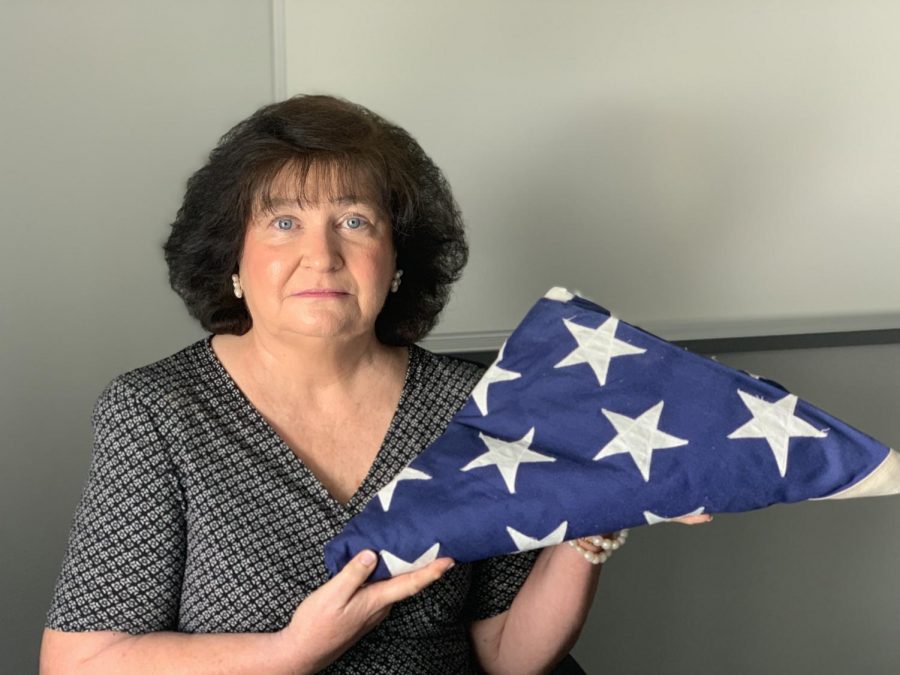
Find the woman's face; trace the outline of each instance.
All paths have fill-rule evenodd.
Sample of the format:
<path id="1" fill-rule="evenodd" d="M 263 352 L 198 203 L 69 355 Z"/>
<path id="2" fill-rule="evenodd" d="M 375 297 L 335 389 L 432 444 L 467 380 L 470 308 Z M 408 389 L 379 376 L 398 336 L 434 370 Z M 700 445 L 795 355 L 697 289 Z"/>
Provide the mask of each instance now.
<path id="1" fill-rule="evenodd" d="M 395 269 L 396 254 L 393 246 L 391 224 L 375 205 L 349 195 L 331 195 L 328 190 L 319 190 L 320 199 L 299 206 L 294 191 L 275 188 L 272 212 L 257 210 L 247 227 L 239 268 L 240 281 L 254 328 L 275 334 L 298 334 L 317 337 L 349 337 L 374 332 L 375 319 L 383 307 Z"/>

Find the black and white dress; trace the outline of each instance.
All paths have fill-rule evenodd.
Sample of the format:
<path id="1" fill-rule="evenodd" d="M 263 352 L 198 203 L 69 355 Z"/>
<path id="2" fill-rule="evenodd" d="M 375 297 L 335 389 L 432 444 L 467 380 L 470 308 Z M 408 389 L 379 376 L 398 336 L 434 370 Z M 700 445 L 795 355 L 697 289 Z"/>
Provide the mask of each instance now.
<path id="1" fill-rule="evenodd" d="M 46 619 L 47 627 L 68 631 L 113 630 L 136 634 L 165 630 L 195 633 L 276 631 L 286 626 L 300 601 L 329 579 L 322 549 L 364 505 L 408 463 L 442 433 L 484 372 L 484 366 L 412 346 L 401 398 L 382 445 L 364 481 L 346 505 L 337 502 L 241 392 L 213 351 L 210 335 L 163 359 L 115 377 L 104 389 L 93 408 L 94 446 L 89 476 L 71 526 L 67 549 Z M 423 591 L 394 605 L 389 616 L 322 673 L 478 673 L 468 635 L 468 623 L 506 611 L 532 568 L 538 549 L 470 563 L 460 563 Z"/>

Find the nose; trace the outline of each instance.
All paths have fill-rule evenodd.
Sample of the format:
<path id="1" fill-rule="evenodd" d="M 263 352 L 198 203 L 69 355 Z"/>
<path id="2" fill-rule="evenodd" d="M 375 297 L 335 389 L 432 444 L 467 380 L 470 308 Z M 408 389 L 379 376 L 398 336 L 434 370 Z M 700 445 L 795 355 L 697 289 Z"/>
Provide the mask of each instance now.
<path id="1" fill-rule="evenodd" d="M 340 268 L 344 262 L 341 254 L 339 237 L 327 227 L 309 228 L 302 237 L 302 243 L 301 262 L 304 267 L 318 271 L 332 271 Z"/>

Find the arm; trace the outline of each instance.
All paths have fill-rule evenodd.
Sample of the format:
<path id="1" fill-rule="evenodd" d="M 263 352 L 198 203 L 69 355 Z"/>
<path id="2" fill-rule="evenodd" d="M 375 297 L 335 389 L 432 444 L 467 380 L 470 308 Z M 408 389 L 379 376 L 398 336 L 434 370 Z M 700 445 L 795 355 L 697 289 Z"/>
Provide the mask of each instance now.
<path id="1" fill-rule="evenodd" d="M 489 673 L 547 673 L 567 654 L 577 641 L 590 609 L 599 581 L 601 565 L 591 565 L 574 549 L 564 543 L 542 550 L 525 582 L 507 612 L 472 623 L 470 629 L 476 654 L 481 665 Z"/>
<path id="2" fill-rule="evenodd" d="M 68 673 L 230 673 L 258 673 L 270 675 L 316 673 L 333 663 L 357 641 L 387 617 L 394 603 L 410 597 L 440 578 L 449 567 L 447 557 L 434 561 L 424 567 L 388 580 L 367 584 L 376 557 L 370 551 L 363 551 L 332 578 L 313 591 L 296 609 L 289 624 L 275 633 L 206 633 L 198 634 L 164 631 L 134 635 L 121 631 L 72 632 L 45 630 L 41 653 L 41 674 Z"/>
<path id="3" fill-rule="evenodd" d="M 121 378 L 114 379 L 99 397 L 93 411 L 94 440 L 91 466 L 85 488 L 72 524 L 67 550 L 47 616 L 41 649 L 41 673 L 78 672 L 222 672 L 227 665 L 234 672 L 290 672 L 279 651 L 272 649 L 276 634 L 197 634 L 176 632 L 185 564 L 187 534 L 184 507 L 177 471 L 169 451 L 175 446 L 169 432 L 171 415 L 143 397 L 143 392 Z M 302 662 L 302 648 L 296 658 Z"/>
<path id="4" fill-rule="evenodd" d="M 488 673 L 545 673 L 562 660 L 578 640 L 595 595 L 602 566 L 587 563 L 579 552 L 564 543 L 543 549 L 508 611 L 491 618 L 471 623 L 471 634 L 477 657 Z M 692 525 L 710 522 L 714 517 L 709 514 L 673 518 L 675 522 Z M 595 552 L 602 550 L 583 540 L 581 545 Z"/>
<path id="5" fill-rule="evenodd" d="M 201 675 L 208 673 L 266 673 L 272 675 L 310 673 L 315 672 L 311 659 L 297 649 L 297 644 L 287 645 L 282 631 L 271 633 L 240 633 L 194 634 L 165 631 L 136 635 L 115 631 L 66 632 L 45 628 L 40 652 L 40 675 L 54 675 L 58 673 L 98 674 L 105 673 L 187 673 Z"/>
<path id="6" fill-rule="evenodd" d="M 184 571 L 187 532 L 183 504 L 176 468 L 170 456 L 172 441 L 162 429 L 168 419 L 122 378 L 115 378 L 101 394 L 93 409 L 94 440 L 91 466 L 82 497 L 74 517 L 66 553 L 49 610 L 41 644 L 40 673 L 66 673 L 217 672 L 252 673 L 314 672 L 312 667 L 304 669 L 307 650 L 286 644 L 282 633 L 225 633 L 197 634 L 176 632 Z"/>

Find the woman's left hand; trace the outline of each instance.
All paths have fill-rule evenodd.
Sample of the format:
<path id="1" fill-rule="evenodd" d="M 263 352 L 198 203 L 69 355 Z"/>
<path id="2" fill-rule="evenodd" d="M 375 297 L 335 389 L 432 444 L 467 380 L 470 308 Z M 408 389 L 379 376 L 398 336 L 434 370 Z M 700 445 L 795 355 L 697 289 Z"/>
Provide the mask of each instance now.
<path id="1" fill-rule="evenodd" d="M 700 514 L 696 515 L 689 515 L 671 519 L 671 522 L 676 522 L 689 525 L 699 524 L 711 521 L 714 517 L 709 514 Z"/>

